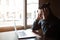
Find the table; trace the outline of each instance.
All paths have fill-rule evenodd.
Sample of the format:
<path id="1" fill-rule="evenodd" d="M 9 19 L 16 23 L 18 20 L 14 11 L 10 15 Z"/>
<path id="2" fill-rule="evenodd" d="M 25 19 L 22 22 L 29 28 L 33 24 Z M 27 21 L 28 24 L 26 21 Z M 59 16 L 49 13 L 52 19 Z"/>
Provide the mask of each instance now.
<path id="1" fill-rule="evenodd" d="M 17 35 L 19 40 L 37 40 L 42 36 L 36 35 L 38 34 L 33 33 L 31 29 L 27 29 L 25 30 L 19 30 L 17 31 Z"/>

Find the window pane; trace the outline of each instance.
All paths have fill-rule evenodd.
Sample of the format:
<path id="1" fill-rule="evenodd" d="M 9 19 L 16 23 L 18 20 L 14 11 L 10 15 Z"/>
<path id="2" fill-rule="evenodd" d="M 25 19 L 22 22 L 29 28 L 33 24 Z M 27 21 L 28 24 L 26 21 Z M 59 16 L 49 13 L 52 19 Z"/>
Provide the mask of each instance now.
<path id="1" fill-rule="evenodd" d="M 14 26 L 14 23 L 17 25 L 15 26 L 19 25 L 23 25 L 23 17 L 24 5 L 24 0 L 0 0 L 0 27 L 4 26 L 2 27 L 7 26 Z"/>
<path id="2" fill-rule="evenodd" d="M 27 0 L 27 25 L 32 25 L 35 19 L 36 19 L 38 6 L 38 1 L 40 0 Z"/>

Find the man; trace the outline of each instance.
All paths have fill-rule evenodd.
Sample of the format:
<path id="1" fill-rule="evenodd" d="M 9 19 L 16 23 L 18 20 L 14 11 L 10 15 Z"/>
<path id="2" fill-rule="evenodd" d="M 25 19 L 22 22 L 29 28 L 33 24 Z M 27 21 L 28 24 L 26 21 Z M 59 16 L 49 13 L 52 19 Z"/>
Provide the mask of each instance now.
<path id="1" fill-rule="evenodd" d="M 57 18 L 57 17 L 52 14 L 52 12 L 49 6 L 50 6 L 50 4 L 43 4 L 41 7 L 39 7 L 39 9 L 38 9 L 38 16 L 34 23 L 33 23 L 33 28 L 32 28 L 32 31 L 37 34 L 39 35 L 42 36 L 42 40 L 58 40 L 59 38 L 58 36 L 60 36 L 60 19 Z M 41 29 L 41 31 L 39 31 Z M 42 32 L 41 32 L 42 31 Z"/>

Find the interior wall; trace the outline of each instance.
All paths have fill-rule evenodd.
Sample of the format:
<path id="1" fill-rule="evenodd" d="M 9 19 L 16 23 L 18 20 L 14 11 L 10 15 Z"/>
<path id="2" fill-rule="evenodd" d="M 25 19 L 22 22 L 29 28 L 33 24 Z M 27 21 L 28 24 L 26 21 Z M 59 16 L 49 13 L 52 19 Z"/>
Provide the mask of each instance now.
<path id="1" fill-rule="evenodd" d="M 60 0 L 39 0 L 39 5 L 43 3 L 44 3 L 50 2 L 51 4 L 50 3 L 51 7 L 53 14 L 59 18 L 60 18 Z"/>
<path id="2" fill-rule="evenodd" d="M 56 17 L 60 18 L 60 0 L 50 0 L 52 10 L 55 16 L 58 16 Z"/>

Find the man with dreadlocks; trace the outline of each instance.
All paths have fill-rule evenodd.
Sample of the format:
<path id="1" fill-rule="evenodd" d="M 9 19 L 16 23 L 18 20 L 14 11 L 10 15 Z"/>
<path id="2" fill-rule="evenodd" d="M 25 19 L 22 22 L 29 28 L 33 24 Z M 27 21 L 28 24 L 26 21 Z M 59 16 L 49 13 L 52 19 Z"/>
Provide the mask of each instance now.
<path id="1" fill-rule="evenodd" d="M 48 3 L 49 4 L 44 4 L 39 7 L 38 12 L 38 16 L 36 20 L 34 21 L 32 29 L 33 32 L 40 35 L 42 38 L 41 40 L 56 40 L 60 39 L 59 37 L 60 35 L 60 19 L 59 19 L 55 16 L 53 15 L 51 9 L 50 8 L 50 4 Z M 39 31 L 41 28 L 42 31 L 42 34 L 40 34 L 41 32 Z"/>

